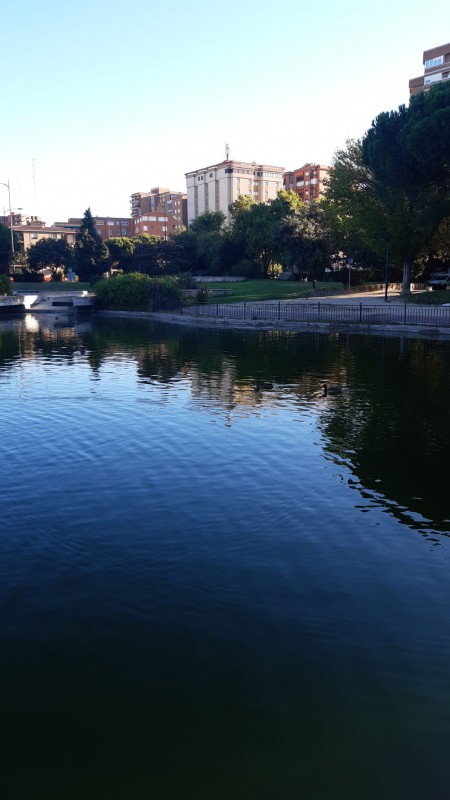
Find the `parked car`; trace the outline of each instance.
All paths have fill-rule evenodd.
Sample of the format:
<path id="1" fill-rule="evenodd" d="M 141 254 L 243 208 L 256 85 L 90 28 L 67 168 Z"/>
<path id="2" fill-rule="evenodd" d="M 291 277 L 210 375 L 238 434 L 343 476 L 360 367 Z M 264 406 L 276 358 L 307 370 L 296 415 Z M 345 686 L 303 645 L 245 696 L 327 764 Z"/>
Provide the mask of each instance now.
<path id="1" fill-rule="evenodd" d="M 449 285 L 450 287 L 450 275 L 447 273 L 435 273 L 427 283 L 433 290 L 446 290 Z"/>

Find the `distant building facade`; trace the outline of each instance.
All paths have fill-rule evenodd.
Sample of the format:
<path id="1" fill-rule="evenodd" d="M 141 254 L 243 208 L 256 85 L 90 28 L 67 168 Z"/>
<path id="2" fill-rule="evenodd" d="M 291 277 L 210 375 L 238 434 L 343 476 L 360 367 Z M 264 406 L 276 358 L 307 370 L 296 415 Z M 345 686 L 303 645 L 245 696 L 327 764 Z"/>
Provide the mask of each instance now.
<path id="1" fill-rule="evenodd" d="M 265 202 L 276 197 L 277 193 L 283 188 L 283 180 L 284 168 L 262 164 L 243 162 L 232 160 L 226 160 L 217 164 L 186 173 L 187 191 L 188 224 L 205 211 L 221 211 L 229 222 L 229 207 L 240 195 L 249 195 L 257 202 Z"/>
<path id="2" fill-rule="evenodd" d="M 424 91 L 427 92 L 435 84 L 449 79 L 450 67 L 450 43 L 445 44 L 423 52 L 424 75 L 417 78 L 414 78 L 409 81 L 409 87 L 410 97 Z"/>
<path id="3" fill-rule="evenodd" d="M 31 223 L 41 223 L 41 217 L 25 214 L 19 211 L 14 211 L 16 212 L 12 212 L 12 219 L 13 229 L 17 226 L 24 226 Z M 11 220 L 11 215 L 9 214 L 0 215 L 0 223 L 10 228 Z"/>
<path id="4" fill-rule="evenodd" d="M 134 235 L 148 234 L 165 238 L 169 234 L 187 226 L 187 195 L 180 192 L 173 192 L 169 189 L 164 187 L 154 187 L 148 192 L 137 192 L 131 195 L 131 211 Z"/>
<path id="5" fill-rule="evenodd" d="M 31 221 L 24 225 L 13 226 L 13 230 L 19 243 L 19 249 L 21 253 L 26 253 L 29 248 L 38 242 L 44 239 L 55 239 L 53 240 L 65 239 L 70 245 L 75 242 L 76 231 L 69 231 L 61 227 L 57 224 L 47 227 L 45 222 L 36 219 L 35 221 Z"/>
<path id="6" fill-rule="evenodd" d="M 109 238 L 116 237 L 129 237 L 133 235 L 133 223 L 132 218 L 104 216 L 93 216 L 93 220 L 97 231 L 100 235 L 103 241 Z M 67 231 L 75 232 L 76 233 L 82 222 L 82 218 L 70 218 L 65 222 L 55 222 L 54 225 Z"/>
<path id="7" fill-rule="evenodd" d="M 291 190 L 295 192 L 304 203 L 321 199 L 325 193 L 325 188 L 324 181 L 329 173 L 329 167 L 324 165 L 309 163 L 293 171 L 284 173 L 284 187 L 287 191 Z"/>

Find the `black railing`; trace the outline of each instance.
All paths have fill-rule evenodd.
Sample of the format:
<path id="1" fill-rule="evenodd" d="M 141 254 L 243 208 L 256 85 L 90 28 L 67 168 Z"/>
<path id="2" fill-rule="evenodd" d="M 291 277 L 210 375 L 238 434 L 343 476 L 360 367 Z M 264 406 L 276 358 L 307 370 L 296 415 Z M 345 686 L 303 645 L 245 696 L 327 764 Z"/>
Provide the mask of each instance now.
<path id="1" fill-rule="evenodd" d="M 235 304 L 229 303 L 199 304 L 192 306 L 185 306 L 181 303 L 163 303 L 156 310 L 161 312 L 182 314 L 191 317 L 212 317 L 229 319 L 244 320 L 346 323 L 379 324 L 412 324 L 442 326 L 450 326 L 450 307 L 442 306 L 417 306 L 407 303 L 387 305 L 365 305 L 361 303 L 352 305 L 340 305 L 317 302 L 301 303 L 278 302 L 274 303 L 254 303 L 245 302 Z"/>

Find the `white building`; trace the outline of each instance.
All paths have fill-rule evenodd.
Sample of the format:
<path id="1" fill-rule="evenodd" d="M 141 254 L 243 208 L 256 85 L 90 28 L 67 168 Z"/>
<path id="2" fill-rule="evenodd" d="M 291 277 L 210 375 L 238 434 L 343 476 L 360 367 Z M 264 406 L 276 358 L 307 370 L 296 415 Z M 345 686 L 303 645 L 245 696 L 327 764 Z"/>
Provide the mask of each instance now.
<path id="1" fill-rule="evenodd" d="M 229 205 L 241 195 L 249 195 L 257 202 L 265 202 L 276 197 L 277 193 L 283 188 L 284 167 L 277 167 L 253 162 L 249 163 L 232 160 L 226 160 L 221 163 L 186 173 L 187 191 L 188 219 L 188 225 L 199 215 L 208 210 L 223 212 L 229 223 Z"/>

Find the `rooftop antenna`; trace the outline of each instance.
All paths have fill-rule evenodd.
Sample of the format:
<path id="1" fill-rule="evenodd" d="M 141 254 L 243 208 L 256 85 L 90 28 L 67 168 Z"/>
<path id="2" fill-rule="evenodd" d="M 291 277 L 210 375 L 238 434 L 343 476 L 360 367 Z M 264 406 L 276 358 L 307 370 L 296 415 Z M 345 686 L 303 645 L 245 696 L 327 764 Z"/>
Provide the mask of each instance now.
<path id="1" fill-rule="evenodd" d="M 37 207 L 36 186 L 35 165 L 35 159 L 33 156 L 32 161 L 32 170 L 33 192 L 33 196 L 34 214 L 37 214 Z"/>
<path id="2" fill-rule="evenodd" d="M 228 143 L 225 143 L 225 151 L 226 161 L 228 161 L 230 156 L 230 147 Z"/>

